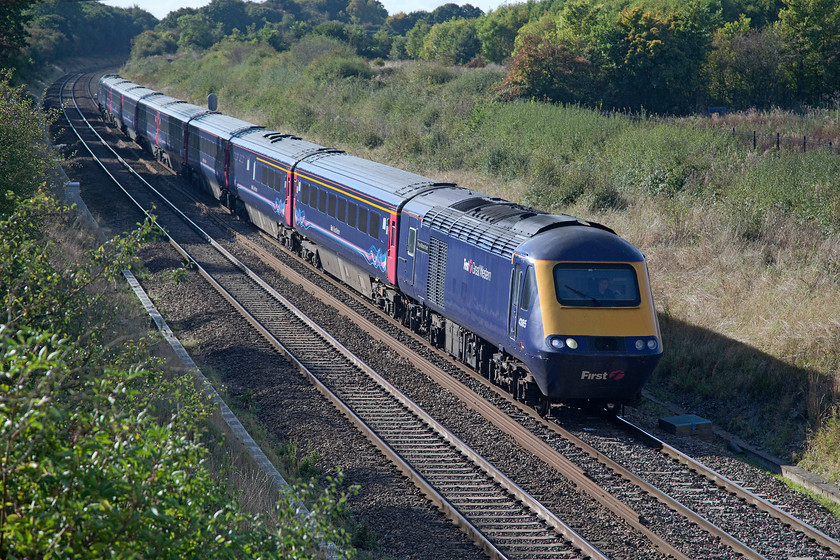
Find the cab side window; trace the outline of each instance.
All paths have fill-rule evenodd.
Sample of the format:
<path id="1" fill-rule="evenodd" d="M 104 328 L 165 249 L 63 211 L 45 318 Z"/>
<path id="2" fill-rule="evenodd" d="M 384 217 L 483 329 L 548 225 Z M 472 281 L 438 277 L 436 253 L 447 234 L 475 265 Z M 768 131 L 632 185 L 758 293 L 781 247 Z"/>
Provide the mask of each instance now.
<path id="1" fill-rule="evenodd" d="M 525 281 L 521 298 L 521 309 L 525 311 L 529 309 L 531 301 L 534 295 L 536 289 L 536 285 L 534 269 L 532 266 L 529 266 L 526 272 Z"/>

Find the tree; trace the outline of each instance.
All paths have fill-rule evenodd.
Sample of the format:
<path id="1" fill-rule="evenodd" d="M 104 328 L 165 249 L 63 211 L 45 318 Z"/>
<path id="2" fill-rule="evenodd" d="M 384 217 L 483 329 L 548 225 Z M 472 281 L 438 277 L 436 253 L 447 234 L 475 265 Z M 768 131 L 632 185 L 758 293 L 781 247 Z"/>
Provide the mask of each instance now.
<path id="1" fill-rule="evenodd" d="M 313 30 L 313 34 L 336 39 L 350 45 L 355 49 L 357 53 L 366 49 L 367 45 L 367 37 L 360 26 L 336 21 L 329 21 L 319 25 Z"/>
<path id="2" fill-rule="evenodd" d="M 27 33 L 25 27 L 31 16 L 28 11 L 29 7 L 34 4 L 36 0 L 9 0 L 0 4 L 0 68 L 8 68 L 16 66 L 20 52 L 26 44 Z"/>
<path id="3" fill-rule="evenodd" d="M 782 81 L 779 73 L 781 42 L 779 35 L 774 29 L 755 30 L 750 28 L 749 20 L 743 16 L 740 20 L 726 24 L 714 34 L 711 50 L 703 70 L 708 96 L 712 103 L 730 106 L 735 108 L 768 107 L 777 102 L 781 95 Z"/>
<path id="4" fill-rule="evenodd" d="M 839 90 L 840 70 L 840 4 L 834 0 L 784 0 L 785 7 L 780 12 L 777 27 L 784 43 L 782 66 L 782 72 L 791 89 L 807 100 L 816 101 L 822 94 L 829 94 Z"/>
<path id="5" fill-rule="evenodd" d="M 178 18 L 178 25 L 180 29 L 180 33 L 178 41 L 179 48 L 183 49 L 196 48 L 205 49 L 209 48 L 220 40 L 224 34 L 220 24 L 215 23 L 206 15 L 202 13 L 193 15 L 184 15 Z"/>
<path id="6" fill-rule="evenodd" d="M 385 22 L 385 26 L 395 35 L 404 36 L 412 29 L 421 18 L 421 12 L 413 12 L 410 14 L 406 14 L 403 12 L 399 12 L 388 17 Z"/>
<path id="7" fill-rule="evenodd" d="M 353 24 L 362 26 L 365 29 L 377 29 L 383 25 L 389 14 L 379 0 L 350 0 L 345 10 L 345 12 Z"/>
<path id="8" fill-rule="evenodd" d="M 531 98 L 556 102 L 569 103 L 586 102 L 591 99 L 592 78 L 593 70 L 591 64 L 588 60 L 575 56 L 566 46 L 553 44 L 536 35 L 519 37 L 519 45 L 515 56 L 510 64 L 504 87 L 509 96 Z"/>
<path id="9" fill-rule="evenodd" d="M 443 23 L 455 19 L 474 19 L 483 15 L 483 11 L 479 8 L 475 7 L 470 4 L 465 4 L 461 6 L 453 3 L 448 3 L 435 8 L 431 13 L 429 23 L 434 24 Z"/>
<path id="10" fill-rule="evenodd" d="M 687 5 L 676 12 L 650 12 L 637 7 L 622 12 L 615 24 L 609 53 L 611 68 L 610 80 L 618 92 L 615 102 L 619 107 L 644 108 L 655 112 L 678 113 L 691 109 L 698 104 L 702 92 L 701 69 L 710 45 L 710 35 L 716 21 L 716 13 L 710 11 L 711 6 L 695 2 Z"/>
<path id="11" fill-rule="evenodd" d="M 525 4 L 516 4 L 512 5 L 501 6 L 495 10 L 476 20 L 476 32 L 482 46 L 482 55 L 489 61 L 499 63 L 512 56 L 517 35 L 521 27 L 527 23 L 530 17 L 529 7 Z"/>
<path id="12" fill-rule="evenodd" d="M 431 25 L 423 20 L 419 20 L 406 35 L 405 49 L 407 56 L 414 59 L 418 59 L 422 58 L 424 46 L 424 39 L 431 29 Z"/>
<path id="13" fill-rule="evenodd" d="M 143 58 L 177 52 L 178 42 L 170 31 L 161 32 L 149 30 L 142 33 L 134 38 L 132 42 L 132 58 Z"/>
<path id="14" fill-rule="evenodd" d="M 7 215 L 14 210 L 15 200 L 7 197 L 6 192 L 13 192 L 19 197 L 26 197 L 35 193 L 45 182 L 50 173 L 54 170 L 58 160 L 45 138 L 43 132 L 55 116 L 41 112 L 23 88 L 15 88 L 11 86 L 11 70 L 0 70 L 0 216 Z"/>
<path id="15" fill-rule="evenodd" d="M 434 25 L 424 37 L 420 57 L 426 60 L 436 60 L 448 64 L 463 64 L 470 61 L 480 53 L 481 45 L 475 30 L 475 20 L 457 19 Z"/>
<path id="16" fill-rule="evenodd" d="M 246 4 L 241 0 L 212 0 L 208 5 L 200 9 L 199 12 L 207 16 L 211 22 L 221 26 L 223 35 L 230 35 L 235 28 L 245 33 L 248 26 L 252 21 L 246 10 Z"/>
<path id="17" fill-rule="evenodd" d="M 65 58 L 87 56 L 104 52 L 115 53 L 129 53 L 132 39 L 145 30 L 151 29 L 157 22 L 154 16 L 138 8 L 121 9 L 94 2 L 43 2 L 35 5 L 30 10 L 32 17 L 29 27 L 30 38 L 25 53 L 36 67 Z"/>

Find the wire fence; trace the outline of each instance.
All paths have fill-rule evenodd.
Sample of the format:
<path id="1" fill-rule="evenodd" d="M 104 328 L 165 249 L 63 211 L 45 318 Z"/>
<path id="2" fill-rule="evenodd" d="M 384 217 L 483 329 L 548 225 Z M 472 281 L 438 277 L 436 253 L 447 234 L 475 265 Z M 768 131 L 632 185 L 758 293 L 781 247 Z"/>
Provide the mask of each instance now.
<path id="1" fill-rule="evenodd" d="M 750 132 L 738 131 L 733 127 L 731 132 L 732 136 L 740 139 L 746 143 L 751 143 L 753 149 L 758 150 L 765 151 L 774 149 L 778 151 L 783 148 L 787 149 L 800 151 L 804 153 L 810 150 L 823 149 L 830 149 L 835 153 L 840 154 L 840 146 L 834 145 L 832 141 L 827 142 L 819 141 L 813 138 L 810 139 L 806 136 L 797 137 L 783 136 L 779 133 L 773 134 L 760 134 L 755 131 Z"/>
<path id="2" fill-rule="evenodd" d="M 798 136 L 782 135 L 778 132 L 774 134 L 759 133 L 755 130 L 751 131 L 742 131 L 733 127 L 730 132 L 724 129 L 722 131 L 740 140 L 746 145 L 751 145 L 752 149 L 764 151 L 785 149 L 806 152 L 818 149 L 828 149 L 840 156 L 840 141 L 836 144 L 831 141 L 822 141 L 806 135 Z M 601 111 L 603 115 L 613 116 L 617 115 L 636 122 L 657 122 L 671 124 L 677 124 L 679 119 L 626 111 L 614 110 L 612 111 Z M 714 108 L 710 108 L 710 112 L 716 112 Z"/>

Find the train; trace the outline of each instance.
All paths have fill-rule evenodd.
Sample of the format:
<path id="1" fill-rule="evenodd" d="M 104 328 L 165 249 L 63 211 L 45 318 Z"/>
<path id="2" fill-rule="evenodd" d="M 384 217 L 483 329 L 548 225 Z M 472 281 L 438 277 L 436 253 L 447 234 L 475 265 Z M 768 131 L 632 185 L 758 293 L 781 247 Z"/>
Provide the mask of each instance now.
<path id="1" fill-rule="evenodd" d="M 530 406 L 546 412 L 553 403 L 612 409 L 636 401 L 662 355 L 662 341 L 645 258 L 639 249 L 604 225 L 567 215 L 548 213 L 352 155 L 171 97 L 112 74 L 100 78 L 97 97 L 103 117 L 165 164 L 305 260 L 359 292 L 393 318 Z"/>

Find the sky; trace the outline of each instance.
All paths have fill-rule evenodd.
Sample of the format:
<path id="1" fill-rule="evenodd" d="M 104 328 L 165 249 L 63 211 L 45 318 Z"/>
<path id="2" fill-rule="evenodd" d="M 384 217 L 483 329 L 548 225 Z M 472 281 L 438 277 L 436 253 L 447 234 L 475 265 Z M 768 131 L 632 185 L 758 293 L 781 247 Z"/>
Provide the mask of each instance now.
<path id="1" fill-rule="evenodd" d="M 441 5 L 451 2 L 461 5 L 468 3 L 481 9 L 485 12 L 507 3 L 515 3 L 515 1 L 506 2 L 505 0 L 380 0 L 390 15 L 400 12 L 409 12 L 421 10 L 430 11 Z M 106 4 L 119 7 L 130 7 L 135 5 L 151 13 L 158 19 L 162 19 L 170 12 L 185 7 L 191 7 L 196 8 L 208 4 L 210 0 L 101 0 Z"/>

